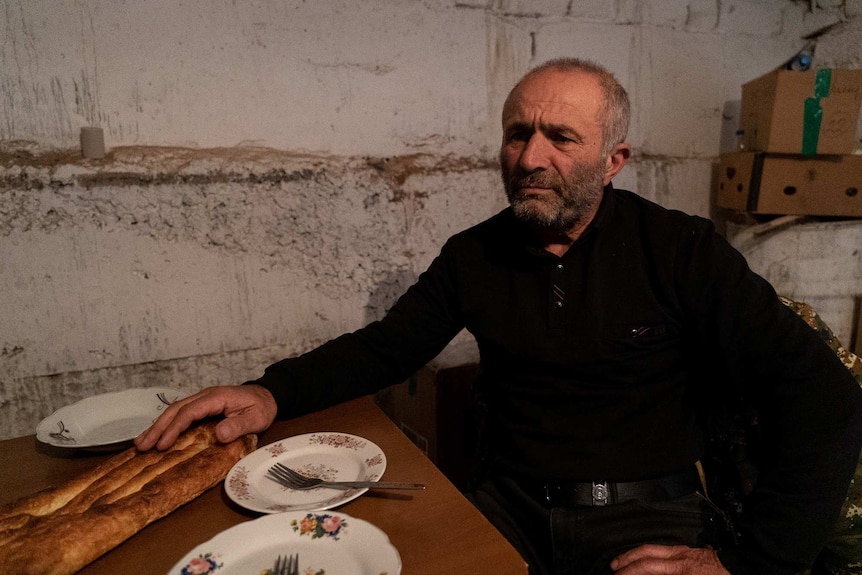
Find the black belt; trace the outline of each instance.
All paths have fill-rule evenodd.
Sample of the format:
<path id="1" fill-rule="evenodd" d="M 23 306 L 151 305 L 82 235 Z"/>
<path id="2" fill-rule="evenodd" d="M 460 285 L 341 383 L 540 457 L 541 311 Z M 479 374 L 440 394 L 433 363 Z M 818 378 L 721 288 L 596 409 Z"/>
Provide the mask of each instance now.
<path id="1" fill-rule="evenodd" d="M 536 500 L 549 507 L 578 505 L 585 506 L 608 505 L 636 499 L 646 503 L 651 503 L 679 498 L 696 492 L 701 487 L 696 474 L 694 470 L 690 472 L 682 472 L 651 479 L 633 482 L 580 482 L 529 480 L 518 482 L 521 487 Z"/>

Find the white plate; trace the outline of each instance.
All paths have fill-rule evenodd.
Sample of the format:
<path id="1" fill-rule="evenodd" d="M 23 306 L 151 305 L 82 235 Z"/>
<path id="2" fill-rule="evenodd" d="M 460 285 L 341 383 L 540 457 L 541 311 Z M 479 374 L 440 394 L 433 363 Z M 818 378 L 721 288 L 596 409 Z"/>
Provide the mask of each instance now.
<path id="1" fill-rule="evenodd" d="M 168 388 L 156 387 L 152 388 L 138 388 L 103 394 L 87 398 L 73 404 L 61 408 L 40 422 L 36 430 L 37 440 L 57 447 L 76 448 L 84 448 L 98 446 L 107 446 L 129 441 L 146 429 L 169 404 L 187 395 L 183 392 Z"/>
<path id="2" fill-rule="evenodd" d="M 225 489 L 228 496 L 239 505 L 247 509 L 263 513 L 278 513 L 288 511 L 301 511 L 330 509 L 354 499 L 368 490 L 364 489 L 343 490 L 322 488 L 300 491 L 287 488 L 269 478 L 267 470 L 277 462 L 308 476 L 329 480 L 352 481 L 378 481 L 386 468 L 386 459 L 381 449 L 374 443 L 361 437 L 337 432 L 319 432 L 290 437 L 259 448 L 236 463 L 225 478 Z"/>
<path id="3" fill-rule="evenodd" d="M 259 517 L 226 530 L 191 551 L 169 571 L 169 575 L 268 575 L 278 555 L 299 553 L 300 574 L 351 575 L 399 575 L 401 571 L 400 555 L 384 532 L 369 522 L 338 512 L 315 513 L 311 512 L 289 512 Z"/>

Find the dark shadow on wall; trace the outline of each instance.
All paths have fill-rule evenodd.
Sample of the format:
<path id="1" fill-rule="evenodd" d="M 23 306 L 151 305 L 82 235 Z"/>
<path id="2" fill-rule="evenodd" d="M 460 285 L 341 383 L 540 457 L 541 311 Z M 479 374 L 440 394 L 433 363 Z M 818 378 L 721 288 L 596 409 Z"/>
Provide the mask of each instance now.
<path id="1" fill-rule="evenodd" d="M 410 286 L 414 284 L 417 278 L 413 271 L 405 268 L 400 269 L 396 268 L 387 272 L 385 278 L 378 283 L 370 294 L 368 302 L 365 307 L 365 324 L 381 319 Z"/>

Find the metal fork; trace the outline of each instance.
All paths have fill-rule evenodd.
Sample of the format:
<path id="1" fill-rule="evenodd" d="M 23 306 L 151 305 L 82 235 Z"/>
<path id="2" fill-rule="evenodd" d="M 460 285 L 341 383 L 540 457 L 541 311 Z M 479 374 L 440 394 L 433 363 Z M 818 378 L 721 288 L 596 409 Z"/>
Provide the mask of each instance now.
<path id="1" fill-rule="evenodd" d="M 327 481 L 317 478 L 307 477 L 279 463 L 277 463 L 268 470 L 270 478 L 287 487 L 297 490 L 306 490 L 321 487 L 340 489 L 365 488 L 384 489 L 425 489 L 425 484 L 419 483 L 386 482 L 374 481 Z"/>
<path id="2" fill-rule="evenodd" d="M 285 556 L 279 555 L 271 571 L 271 575 L 299 575 L 299 558 L 298 553 L 291 556 Z"/>

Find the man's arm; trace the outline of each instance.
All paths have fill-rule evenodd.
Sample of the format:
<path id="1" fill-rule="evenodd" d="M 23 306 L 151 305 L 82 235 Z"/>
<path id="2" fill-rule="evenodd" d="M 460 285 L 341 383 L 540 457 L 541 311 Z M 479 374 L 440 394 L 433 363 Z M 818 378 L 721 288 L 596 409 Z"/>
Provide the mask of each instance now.
<path id="1" fill-rule="evenodd" d="M 759 474 L 755 489 L 745 502 L 738 524 L 739 546 L 719 550 L 719 558 L 732 574 L 784 574 L 805 570 L 816 557 L 834 527 L 862 447 L 862 391 L 834 353 L 806 323 L 780 301 L 769 283 L 750 271 L 743 257 L 709 228 L 704 227 L 681 242 L 678 280 L 688 314 L 713 360 L 704 366 L 709 371 L 723 368 L 723 375 L 710 392 L 726 398 L 742 397 L 757 409 L 764 448 L 758 459 Z"/>

